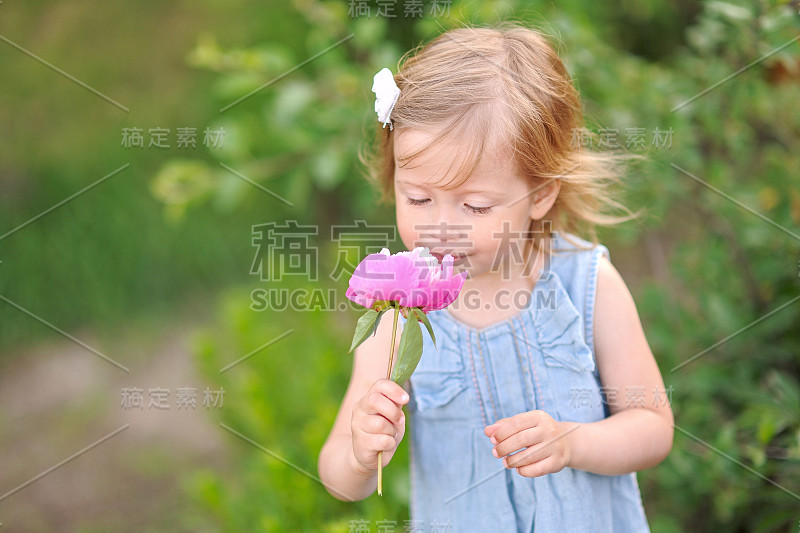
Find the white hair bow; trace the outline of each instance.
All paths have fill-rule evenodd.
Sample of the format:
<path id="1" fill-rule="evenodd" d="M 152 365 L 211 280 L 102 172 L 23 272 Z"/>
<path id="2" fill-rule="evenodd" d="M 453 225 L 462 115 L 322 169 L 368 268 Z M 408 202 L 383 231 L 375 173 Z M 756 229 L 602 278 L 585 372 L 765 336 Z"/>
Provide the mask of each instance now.
<path id="1" fill-rule="evenodd" d="M 372 90 L 376 95 L 375 110 L 378 116 L 378 120 L 383 123 L 384 129 L 387 123 L 390 125 L 390 130 L 393 128 L 390 116 L 393 109 L 401 93 L 395 82 L 391 72 L 388 68 L 384 68 L 375 75 Z"/>

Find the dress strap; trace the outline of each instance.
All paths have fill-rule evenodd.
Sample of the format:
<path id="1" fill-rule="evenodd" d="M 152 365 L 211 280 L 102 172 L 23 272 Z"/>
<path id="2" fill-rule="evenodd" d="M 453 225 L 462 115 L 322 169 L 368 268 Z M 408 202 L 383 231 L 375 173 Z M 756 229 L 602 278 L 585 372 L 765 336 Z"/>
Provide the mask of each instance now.
<path id="1" fill-rule="evenodd" d="M 600 259 L 604 254 L 610 261 L 610 253 L 606 246 L 601 244 L 597 245 L 571 234 L 568 235 L 569 240 L 564 236 L 554 232 L 552 244 L 552 252 L 549 259 L 549 268 L 556 272 L 565 289 L 576 308 L 580 310 L 582 317 L 582 329 L 585 341 L 594 355 L 593 330 L 593 322 L 597 281 Z"/>
<path id="2" fill-rule="evenodd" d="M 598 245 L 591 253 L 589 260 L 588 271 L 586 278 L 586 288 L 584 292 L 584 332 L 586 343 L 594 353 L 593 322 L 596 297 L 597 283 L 600 261 L 603 254 L 610 262 L 610 254 L 607 248 L 602 245 Z"/>

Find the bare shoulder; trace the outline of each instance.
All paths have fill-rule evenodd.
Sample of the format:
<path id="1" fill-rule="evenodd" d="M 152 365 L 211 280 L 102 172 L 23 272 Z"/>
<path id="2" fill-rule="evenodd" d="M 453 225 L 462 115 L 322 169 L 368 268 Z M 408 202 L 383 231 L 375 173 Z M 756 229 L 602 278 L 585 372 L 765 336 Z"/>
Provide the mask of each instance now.
<path id="1" fill-rule="evenodd" d="M 621 275 L 609 260 L 604 255 L 599 262 L 593 327 L 596 356 L 602 374 L 603 368 L 609 369 L 619 364 L 629 363 L 633 359 L 653 358 L 646 340 L 634 299 Z"/>
<path id="2" fill-rule="evenodd" d="M 639 320 L 634 300 L 622 276 L 606 256 L 601 256 L 599 260 L 595 306 L 595 320 L 604 316 L 614 315 L 618 318 L 623 318 Z"/>

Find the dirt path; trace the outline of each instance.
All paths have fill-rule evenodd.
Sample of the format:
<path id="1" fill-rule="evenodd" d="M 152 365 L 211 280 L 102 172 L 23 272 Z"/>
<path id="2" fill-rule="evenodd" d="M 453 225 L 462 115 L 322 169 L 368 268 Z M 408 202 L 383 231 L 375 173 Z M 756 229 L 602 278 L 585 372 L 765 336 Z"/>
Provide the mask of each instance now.
<path id="1" fill-rule="evenodd" d="M 219 426 L 219 411 L 202 407 L 203 390 L 220 388 L 197 373 L 190 350 L 196 322 L 192 326 L 167 324 L 150 327 L 145 339 L 130 330 L 111 342 L 94 338 L 89 334 L 74 334 L 83 342 L 131 369 L 129 375 L 81 346 L 63 338 L 5 356 L 6 364 L 0 370 L 0 531 L 181 531 L 177 517 L 192 514 L 192 503 L 178 484 L 180 478 L 201 468 L 226 469 L 230 437 Z M 124 409 L 121 405 L 123 387 L 144 389 L 144 409 Z M 197 388 L 197 408 L 177 409 L 177 388 Z M 170 389 L 166 409 L 148 408 L 150 388 Z M 74 458 L 16 491 L 20 486 L 73 456 Z M 207 529 L 198 523 L 192 531 Z"/>

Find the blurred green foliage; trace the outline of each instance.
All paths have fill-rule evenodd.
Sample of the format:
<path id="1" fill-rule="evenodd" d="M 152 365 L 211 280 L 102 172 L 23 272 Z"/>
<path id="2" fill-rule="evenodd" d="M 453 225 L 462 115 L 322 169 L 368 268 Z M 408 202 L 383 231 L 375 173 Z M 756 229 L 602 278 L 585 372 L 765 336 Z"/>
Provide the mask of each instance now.
<path id="1" fill-rule="evenodd" d="M 797 10 L 777 2 L 624 2 L 624 7 L 600 3 L 454 2 L 448 15 L 387 18 L 349 16 L 345 2 L 293 1 L 305 21 L 303 53 L 290 53 L 274 40 L 250 50 L 222 50 L 211 38 L 200 42 L 191 56 L 192 64 L 219 72 L 215 87 L 222 103 L 236 98 L 352 32 L 354 38 L 226 112 L 222 121 L 246 144 L 220 159 L 307 209 L 303 212 L 275 203 L 272 220 L 297 219 L 321 225 L 318 247 L 326 248 L 325 224 L 364 218 L 375 224 L 393 224 L 393 214 L 374 206 L 377 195 L 363 180 L 356 155 L 362 143 L 370 143 L 375 125 L 370 77 L 383 66 L 394 67 L 403 51 L 465 21 L 478 25 L 511 18 L 535 25 L 558 37 L 560 51 L 582 94 L 589 130 L 617 129 L 620 145 L 628 128 L 644 129 L 645 143 L 632 149 L 649 157 L 630 171 L 626 204 L 634 208 L 647 205 L 646 216 L 636 223 L 600 231 L 609 247 L 646 246 L 654 275 L 640 283 L 635 296 L 648 338 L 672 395 L 677 427 L 673 452 L 664 463 L 638 475 L 653 531 L 791 531 L 796 529 L 800 472 L 800 342 L 797 305 L 789 305 L 760 322 L 760 318 L 796 297 L 798 290 L 799 165 L 795 152 L 800 134 L 800 111 L 795 103 L 800 77 Z M 255 313 L 244 289 L 223 300 L 218 329 L 202 342 L 198 353 L 210 372 L 290 328 L 296 332 L 259 356 L 230 371 L 231 394 L 240 405 L 225 412 L 225 423 L 315 475 L 316 458 L 331 426 L 349 376 L 348 337 L 358 313 L 294 311 Z M 319 485 L 243 441 L 242 473 L 235 482 L 207 471 L 196 476 L 193 491 L 209 507 L 209 517 L 225 529 L 348 531 L 349 519 L 394 520 L 401 529 L 408 512 L 406 494 L 391 486 L 382 500 L 376 496 L 354 504 L 338 503 Z M 394 484 L 407 474 L 406 457 L 397 456 L 385 475 Z M 671 132 L 660 144 L 651 142 L 656 131 Z M 346 279 L 335 285 L 343 296 Z M 207 172 L 221 172 L 210 163 Z"/>
<path id="2" fill-rule="evenodd" d="M 176 221 L 177 208 L 167 209 L 151 192 L 154 173 L 172 157 L 212 161 L 201 134 L 219 115 L 219 104 L 210 89 L 215 74 L 192 68 L 185 60 L 204 28 L 214 27 L 220 43 L 255 43 L 266 35 L 291 43 L 304 21 L 278 4 L 258 7 L 256 18 L 251 3 L 234 0 L 177 1 L 166 3 L 147 1 L 121 6 L 85 1 L 56 4 L 39 1 L 3 5 L 0 35 L 130 110 L 124 111 L 6 42 L 0 42 L 4 81 L 0 117 L 3 130 L 0 158 L 0 294 L 52 324 L 81 338 L 81 327 L 123 324 L 128 317 L 169 312 L 180 298 L 209 299 L 216 288 L 247 277 L 250 253 L 250 227 L 254 214 L 270 208 L 271 198 L 223 209 L 195 209 Z M 8 357 L 15 346 L 58 335 L 5 302 L 0 302 L 0 357 Z M 124 148 L 121 144 L 123 128 L 143 128 L 144 148 Z M 176 148 L 177 128 L 197 128 L 197 148 Z M 150 128 L 169 128 L 168 150 L 148 146 Z M 27 222 L 126 164 L 131 166 L 23 227 Z M 217 188 L 237 188 L 241 180 L 230 174 L 216 183 Z"/>
<path id="3" fill-rule="evenodd" d="M 209 470 L 201 470 L 186 479 L 184 485 L 206 512 L 200 516 L 187 518 L 187 526 L 196 531 L 347 531 L 350 520 L 396 520 L 401 528 L 408 515 L 407 449 L 401 447 L 390 466 L 384 470 L 384 496 L 355 503 L 345 503 L 333 498 L 315 478 L 317 456 L 336 414 L 350 370 L 345 359 L 349 344 L 342 332 L 351 329 L 349 314 L 322 311 L 263 315 L 249 309 L 249 295 L 235 290 L 221 298 L 218 327 L 197 339 L 197 352 L 202 369 L 221 383 L 226 391 L 221 431 L 226 431 L 239 466 L 234 472 L 223 474 Z M 282 281 L 280 286 L 295 290 L 306 288 L 306 283 Z M 256 350 L 256 354 L 220 374 L 220 370 Z M 278 340 L 259 350 L 264 345 L 283 336 Z"/>
<path id="4" fill-rule="evenodd" d="M 375 205 L 377 195 L 364 181 L 356 153 L 375 131 L 371 76 L 384 65 L 394 68 L 403 52 L 464 21 L 479 24 L 515 18 L 557 36 L 559 49 L 582 94 L 588 129 L 615 128 L 622 143 L 628 128 L 644 129 L 649 162 L 631 169 L 626 205 L 648 209 L 640 222 L 600 231 L 610 249 L 645 247 L 654 273 L 633 292 L 649 341 L 672 393 L 677 426 L 674 450 L 664 463 L 638 475 L 653 531 L 796 531 L 800 488 L 800 347 L 797 302 L 759 320 L 794 299 L 799 287 L 800 165 L 796 156 L 800 127 L 796 97 L 800 80 L 797 8 L 783 2 L 627 0 L 615 4 L 566 0 L 556 4 L 516 0 L 454 1 L 447 14 L 409 17 L 380 18 L 350 15 L 345 1 L 296 0 L 266 6 L 221 2 L 160 4 L 155 18 L 152 1 L 128 6 L 131 19 L 152 21 L 151 38 L 143 39 L 137 26 L 106 25 L 110 13 L 92 4 L 51 6 L 41 18 L 36 1 L 16 23 L 27 47 L 131 108 L 128 115 L 66 80 L 10 47 L 2 48 L 10 106 L 0 112 L 10 136 L 0 147 L 3 234 L 129 161 L 131 168 L 0 242 L 0 293 L 65 329 L 172 305 L 175 299 L 244 278 L 252 258 L 251 225 L 289 220 L 319 225 L 320 272 L 331 272 L 338 255 L 329 238 L 331 226 L 360 220 L 393 226 L 394 212 Z M 294 332 L 221 375 L 226 392 L 222 423 L 241 459 L 233 473 L 202 470 L 184 482 L 204 512 L 182 517 L 194 531 L 347 531 L 352 520 L 395 520 L 399 530 L 408 516 L 407 441 L 385 471 L 386 493 L 357 503 L 340 503 L 297 467 L 315 476 L 318 452 L 331 427 L 350 374 L 349 342 L 357 311 L 252 311 L 251 283 L 220 298 L 218 325 L 197 340 L 198 361 L 209 376 L 288 331 Z M 121 127 L 224 128 L 222 149 L 130 151 L 120 147 Z M 37 325 L 10 306 L 1 305 L 2 344 L 32 339 Z M 347 276 L 339 280 L 269 282 L 284 289 L 333 289 L 343 298 Z M 69 59 L 97 51 L 105 58 L 78 73 Z M 673 131 L 669 146 L 652 145 L 654 130 Z M 329 52 L 303 64 L 320 51 L 348 37 Z M 70 36 L 71 49 L 58 48 L 64 35 Z M 215 29 L 196 36 L 199 25 Z M 98 28 L 86 33 L 78 23 Z"/>

